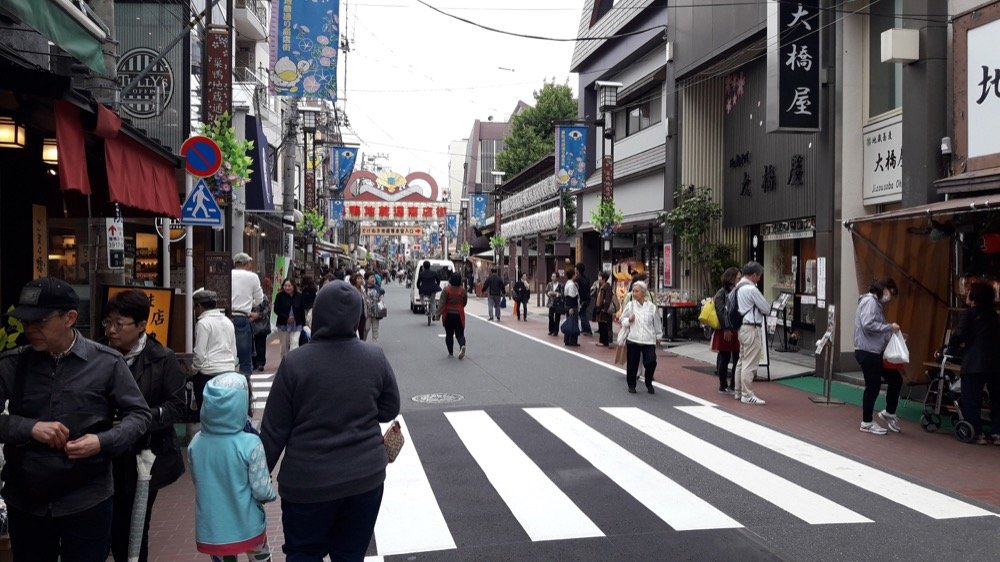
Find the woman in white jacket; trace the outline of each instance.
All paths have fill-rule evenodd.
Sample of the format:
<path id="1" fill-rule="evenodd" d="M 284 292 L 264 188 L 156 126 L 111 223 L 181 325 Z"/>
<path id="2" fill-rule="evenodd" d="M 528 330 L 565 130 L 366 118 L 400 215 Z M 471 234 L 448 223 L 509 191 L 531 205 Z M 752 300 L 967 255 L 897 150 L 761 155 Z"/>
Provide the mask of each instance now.
<path id="1" fill-rule="evenodd" d="M 636 393 L 637 375 L 640 359 L 644 367 L 645 375 L 645 383 L 648 393 L 653 394 L 655 389 L 652 384 L 657 363 L 656 351 L 661 335 L 661 324 L 658 318 L 656 305 L 651 301 L 646 283 L 640 281 L 633 284 L 631 295 L 632 299 L 624 307 L 621 318 L 622 328 L 627 328 L 626 345 L 627 356 L 626 367 L 626 379 L 629 393 Z"/>

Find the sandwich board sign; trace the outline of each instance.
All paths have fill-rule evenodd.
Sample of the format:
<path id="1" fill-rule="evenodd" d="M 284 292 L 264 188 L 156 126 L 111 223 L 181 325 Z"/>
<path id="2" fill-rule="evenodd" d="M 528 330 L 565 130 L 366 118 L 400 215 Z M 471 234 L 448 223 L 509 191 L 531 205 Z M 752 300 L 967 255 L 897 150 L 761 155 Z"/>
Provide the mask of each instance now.
<path id="1" fill-rule="evenodd" d="M 221 227 L 223 223 L 223 213 L 204 180 L 199 179 L 181 207 L 181 216 L 180 223 L 189 226 L 204 226 Z"/>

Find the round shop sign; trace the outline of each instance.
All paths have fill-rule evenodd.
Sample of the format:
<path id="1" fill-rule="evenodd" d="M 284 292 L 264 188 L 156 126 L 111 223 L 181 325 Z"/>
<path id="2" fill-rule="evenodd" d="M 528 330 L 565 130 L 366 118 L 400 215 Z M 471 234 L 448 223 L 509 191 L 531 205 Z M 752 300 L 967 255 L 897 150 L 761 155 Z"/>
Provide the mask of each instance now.
<path id="1" fill-rule="evenodd" d="M 121 111 L 130 117 L 140 119 L 150 119 L 161 115 L 169 105 L 175 90 L 174 74 L 168 61 L 164 57 L 121 100 Z M 117 79 L 120 88 L 126 86 L 136 77 L 158 56 L 158 52 L 150 48 L 140 47 L 129 50 L 121 56 L 117 68 Z"/>

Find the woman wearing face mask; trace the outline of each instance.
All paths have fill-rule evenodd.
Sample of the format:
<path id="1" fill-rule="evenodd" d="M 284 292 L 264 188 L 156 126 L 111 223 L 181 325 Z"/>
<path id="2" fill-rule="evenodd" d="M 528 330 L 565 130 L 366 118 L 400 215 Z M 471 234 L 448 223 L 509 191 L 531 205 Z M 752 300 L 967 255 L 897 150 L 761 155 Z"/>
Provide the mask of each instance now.
<path id="1" fill-rule="evenodd" d="M 860 431 L 885 436 L 887 429 L 873 421 L 873 410 L 883 379 L 887 382 L 886 401 L 886 409 L 880 412 L 879 416 L 892 432 L 901 432 L 896 412 L 902 381 L 899 371 L 887 368 L 883 365 L 882 356 L 893 333 L 898 332 L 900 328 L 897 323 L 887 323 L 884 316 L 884 306 L 898 294 L 898 288 L 893 278 L 883 277 L 872 282 L 867 292 L 859 298 L 855 321 L 854 336 L 855 357 L 863 372 L 865 383 L 865 390 L 863 396 L 863 415 Z"/>

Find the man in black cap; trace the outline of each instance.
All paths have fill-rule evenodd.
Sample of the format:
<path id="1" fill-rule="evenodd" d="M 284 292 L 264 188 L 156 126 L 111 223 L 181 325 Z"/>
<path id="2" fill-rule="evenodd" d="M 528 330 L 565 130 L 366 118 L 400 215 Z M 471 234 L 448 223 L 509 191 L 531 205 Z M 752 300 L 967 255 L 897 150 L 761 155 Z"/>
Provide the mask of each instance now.
<path id="1" fill-rule="evenodd" d="M 59 279 L 45 277 L 26 284 L 11 315 L 23 323 L 29 344 L 0 355 L 0 403 L 9 400 L 9 414 L 0 414 L 0 439 L 4 444 L 3 495 L 8 505 L 10 538 L 15 559 L 37 561 L 104 561 L 110 546 L 113 489 L 110 458 L 123 453 L 144 433 L 150 421 L 150 412 L 121 353 L 87 339 L 75 329 L 80 301 L 71 287 Z"/>

